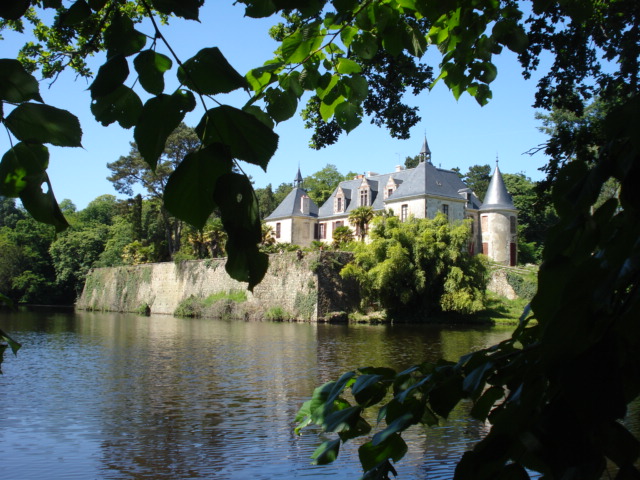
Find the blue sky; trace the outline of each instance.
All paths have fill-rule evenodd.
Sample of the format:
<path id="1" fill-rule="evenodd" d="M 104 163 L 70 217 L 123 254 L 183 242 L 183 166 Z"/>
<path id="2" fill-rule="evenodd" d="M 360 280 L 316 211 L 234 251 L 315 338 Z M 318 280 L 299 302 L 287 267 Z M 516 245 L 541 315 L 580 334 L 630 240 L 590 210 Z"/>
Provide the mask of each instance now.
<path id="1" fill-rule="evenodd" d="M 367 119 L 349 135 L 343 135 L 336 145 L 315 152 L 307 146 L 312 132 L 305 129 L 299 115 L 275 127 L 280 137 L 279 147 L 266 172 L 247 164 L 245 171 L 252 176 L 256 188 L 292 181 L 299 164 L 304 177 L 332 163 L 343 173 L 372 171 L 382 173 L 390 172 L 408 156 L 419 154 L 425 132 L 431 149 L 433 163 L 444 168 L 458 167 L 464 172 L 474 164 L 494 164 L 498 155 L 501 171 L 508 173 L 522 172 L 536 181 L 544 176 L 538 169 L 546 163 L 546 157 L 540 152 L 533 157 L 523 153 L 545 141 L 545 136 L 536 130 L 540 123 L 534 118 L 535 111 L 532 107 L 535 89 L 535 80 L 524 81 L 514 54 L 505 52 L 495 60 L 499 75 L 492 85 L 493 99 L 483 108 L 469 95 L 463 95 L 457 102 L 441 81 L 431 92 L 407 99 L 408 104 L 419 106 L 422 121 L 411 130 L 411 138 L 407 140 L 392 139 L 386 130 L 371 125 Z M 83 129 L 83 148 L 52 148 L 49 172 L 57 199 L 71 199 L 80 210 L 100 194 L 117 194 L 106 178 L 109 174 L 106 164 L 129 152 L 134 131 L 121 129 L 117 124 L 105 128 L 96 122 L 90 112 L 90 98 L 86 79 L 78 79 L 70 72 L 65 72 L 53 85 L 41 82 L 41 94 L 46 103 L 71 111 L 79 118 Z M 243 8 L 227 2 L 208 2 L 201 12 L 201 23 L 173 19 L 162 31 L 180 58 L 186 60 L 202 48 L 217 46 L 236 69 L 242 74 L 269 59 L 276 45 L 268 36 L 268 29 L 277 19 L 252 19 L 243 17 Z M 25 40 L 25 36 L 5 32 L 5 40 L 0 42 L 0 57 L 13 58 L 17 49 Z M 218 101 L 241 107 L 248 98 L 245 94 L 235 93 Z M 199 105 L 184 121 L 194 127 L 203 113 Z M 177 87 L 175 67 L 166 75 L 168 92 Z M 437 68 L 439 55 L 429 51 L 423 60 Z M 0 134 L 0 148 L 3 153 L 9 148 L 8 137 Z M 145 33 L 152 33 L 145 25 L 137 27 Z M 132 73 L 126 84 L 131 86 L 135 78 Z M 101 63 L 102 57 L 97 57 L 94 72 Z"/>

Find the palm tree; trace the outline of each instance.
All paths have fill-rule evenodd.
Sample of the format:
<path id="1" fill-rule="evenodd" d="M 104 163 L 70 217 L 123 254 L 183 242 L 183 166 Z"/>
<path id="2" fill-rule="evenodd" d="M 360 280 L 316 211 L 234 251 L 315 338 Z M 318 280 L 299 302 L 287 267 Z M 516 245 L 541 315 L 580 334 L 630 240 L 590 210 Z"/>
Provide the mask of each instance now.
<path id="1" fill-rule="evenodd" d="M 368 225 L 374 216 L 374 209 L 370 206 L 360 206 L 351 211 L 348 218 L 350 223 L 354 226 L 356 230 L 356 234 L 360 237 L 360 240 L 364 242 L 364 240 L 367 234 Z"/>

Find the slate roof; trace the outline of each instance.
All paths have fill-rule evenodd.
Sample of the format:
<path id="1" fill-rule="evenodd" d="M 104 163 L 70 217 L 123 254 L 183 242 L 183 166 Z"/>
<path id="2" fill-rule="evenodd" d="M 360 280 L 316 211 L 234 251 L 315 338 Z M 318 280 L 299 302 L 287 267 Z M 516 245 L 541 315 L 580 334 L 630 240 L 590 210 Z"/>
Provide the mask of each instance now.
<path id="1" fill-rule="evenodd" d="M 306 190 L 299 188 L 293 188 L 292 190 L 270 215 L 265 218 L 265 220 L 273 220 L 281 218 L 285 218 L 294 216 L 299 217 L 307 217 L 318 218 L 318 207 L 313 200 L 309 199 L 309 213 L 306 214 L 301 212 L 301 198 L 304 196 L 308 196 Z"/>
<path id="2" fill-rule="evenodd" d="M 516 210 L 516 209 L 511 196 L 508 192 L 505 184 L 497 164 L 486 193 L 484 201 L 481 207 L 481 211 L 494 210 Z"/>
<path id="3" fill-rule="evenodd" d="M 459 201 L 466 199 L 466 193 L 470 193 L 468 208 L 478 209 L 482 203 L 467 187 L 454 171 L 437 168 L 428 162 L 421 162 L 417 167 L 387 174 L 364 177 L 371 189 L 371 195 L 370 204 L 374 210 L 384 210 L 386 201 L 390 201 L 413 198 L 423 196 L 435 196 L 454 199 Z M 333 217 L 348 215 L 353 209 L 358 207 L 359 194 L 358 190 L 363 181 L 362 177 L 342 182 L 339 186 L 319 209 L 318 216 L 322 218 Z M 345 195 L 346 208 L 344 212 L 334 213 L 334 201 L 338 188 L 342 188 Z M 399 187 L 385 200 L 384 192 L 391 176 Z"/>

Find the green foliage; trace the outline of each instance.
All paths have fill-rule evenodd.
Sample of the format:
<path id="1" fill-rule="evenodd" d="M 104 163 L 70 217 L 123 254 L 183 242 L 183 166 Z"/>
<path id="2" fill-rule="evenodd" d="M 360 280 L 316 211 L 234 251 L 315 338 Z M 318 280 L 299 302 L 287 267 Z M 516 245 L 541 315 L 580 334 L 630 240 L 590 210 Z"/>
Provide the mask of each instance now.
<path id="1" fill-rule="evenodd" d="M 173 315 L 177 317 L 188 317 L 192 318 L 211 317 L 215 317 L 219 315 L 224 315 L 226 310 L 217 308 L 220 304 L 227 306 L 232 303 L 241 303 L 247 301 L 247 293 L 243 290 L 231 290 L 226 292 L 219 292 L 212 294 L 205 298 L 196 297 L 192 295 L 182 300 L 178 305 Z"/>
<path id="2" fill-rule="evenodd" d="M 466 248 L 470 235 L 468 223 L 451 225 L 443 214 L 434 219 L 415 219 L 402 223 L 395 217 L 377 217 L 371 232 L 371 243 L 356 245 L 354 260 L 340 272 L 343 277 L 355 279 L 360 285 L 364 301 L 367 307 L 379 306 L 396 315 L 414 317 L 418 319 L 443 311 L 457 312 L 467 314 L 481 310 L 484 305 L 484 291 L 487 280 L 487 272 L 482 257 L 469 255 Z"/>
<path id="3" fill-rule="evenodd" d="M 350 212 L 348 217 L 349 221 L 355 228 L 356 234 L 359 238 L 361 242 L 364 242 L 366 236 L 368 231 L 369 224 L 374 216 L 374 212 L 373 207 L 369 206 L 361 206 L 354 209 Z"/>
<path id="4" fill-rule="evenodd" d="M 349 177 L 341 174 L 338 170 L 336 166 L 332 164 L 328 164 L 322 169 L 309 176 L 305 177 L 303 185 L 309 196 L 318 206 L 322 205 L 329 197 L 341 181 L 347 180 Z"/>
<path id="5" fill-rule="evenodd" d="M 142 303 L 136 310 L 135 313 L 142 316 L 150 316 L 151 312 L 151 310 L 150 306 L 146 303 Z"/>
<path id="6" fill-rule="evenodd" d="M 531 275 L 524 276 L 512 271 L 507 271 L 506 276 L 507 281 L 518 297 L 529 301 L 533 299 L 537 291 L 537 281 L 535 277 L 531 278 Z"/>
<path id="7" fill-rule="evenodd" d="M 265 312 L 264 316 L 265 320 L 272 321 L 288 321 L 292 319 L 292 316 L 285 310 L 281 307 L 271 307 Z"/>
<path id="8" fill-rule="evenodd" d="M 345 226 L 341 226 L 334 229 L 333 234 L 333 243 L 335 247 L 340 248 L 344 248 L 348 244 L 353 241 L 353 232 L 349 227 Z"/>

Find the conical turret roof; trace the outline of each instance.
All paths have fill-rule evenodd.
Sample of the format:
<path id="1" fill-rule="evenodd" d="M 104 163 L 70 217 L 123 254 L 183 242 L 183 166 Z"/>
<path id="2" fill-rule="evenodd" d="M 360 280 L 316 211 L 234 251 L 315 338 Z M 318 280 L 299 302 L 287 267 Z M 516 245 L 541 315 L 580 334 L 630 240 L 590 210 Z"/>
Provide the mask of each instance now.
<path id="1" fill-rule="evenodd" d="M 516 209 L 511 196 L 507 190 L 504 181 L 497 164 L 490 182 L 480 211 L 491 210 L 516 210 Z"/>
<path id="2" fill-rule="evenodd" d="M 426 134 L 425 134 L 422 148 L 421 149 L 420 154 L 422 157 L 423 161 L 428 160 L 426 161 L 430 161 L 431 157 L 431 152 L 427 141 Z"/>

